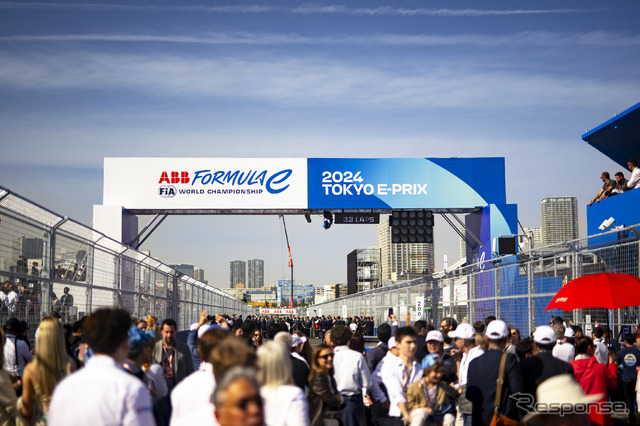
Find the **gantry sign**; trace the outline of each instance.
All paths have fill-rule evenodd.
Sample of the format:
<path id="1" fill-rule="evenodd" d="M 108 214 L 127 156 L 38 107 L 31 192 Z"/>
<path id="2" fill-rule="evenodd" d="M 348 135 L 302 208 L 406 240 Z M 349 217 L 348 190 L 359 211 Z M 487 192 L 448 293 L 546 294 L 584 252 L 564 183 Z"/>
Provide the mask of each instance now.
<path id="1" fill-rule="evenodd" d="M 204 214 L 278 214 L 383 213 L 395 210 L 429 210 L 441 214 L 467 242 L 467 258 L 475 262 L 489 261 L 495 254 L 491 250 L 491 242 L 499 236 L 517 234 L 517 206 L 506 203 L 505 158 L 387 158 L 383 159 L 331 158 L 105 158 L 103 205 L 94 206 L 94 227 L 105 234 L 135 248 L 143 243 L 142 234 L 159 215 L 164 215 L 150 233 L 169 215 Z M 482 296 L 496 293 L 493 275 L 488 274 L 477 288 Z M 467 213 L 464 224 L 454 215 L 464 229 L 463 233 L 446 217 L 447 213 Z M 138 214 L 155 214 L 154 219 L 138 234 Z M 435 295 L 432 302 L 438 304 Z"/>
<path id="2" fill-rule="evenodd" d="M 427 209 L 436 211 L 467 212 L 486 206 L 506 203 L 504 158 L 397 158 L 389 159 L 294 158 L 106 158 L 104 164 L 104 206 L 122 206 L 132 214 L 299 214 L 324 210 L 386 212 L 392 209 Z"/>

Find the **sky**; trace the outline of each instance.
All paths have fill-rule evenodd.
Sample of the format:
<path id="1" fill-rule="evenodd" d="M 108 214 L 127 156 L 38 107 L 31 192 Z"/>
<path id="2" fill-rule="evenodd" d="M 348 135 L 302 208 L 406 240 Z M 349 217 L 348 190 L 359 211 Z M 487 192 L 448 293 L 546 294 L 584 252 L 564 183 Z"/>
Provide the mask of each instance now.
<path id="1" fill-rule="evenodd" d="M 132 2 L 0 2 L 0 185 L 60 214 L 90 225 L 94 205 L 102 204 L 104 157 L 288 158 L 293 157 L 505 157 L 507 201 L 518 205 L 519 221 L 526 227 L 540 226 L 540 199 L 550 196 L 578 196 L 581 235 L 586 236 L 586 204 L 599 191 L 601 171 L 626 171 L 581 140 L 581 135 L 640 101 L 640 4 L 637 0 L 603 1 L 347 1 L 140 1 Z M 218 287 L 229 287 L 229 261 L 264 258 L 266 284 L 290 277 L 281 219 L 276 216 L 170 216 L 141 247 L 166 263 L 189 263 L 205 269 L 205 278 Z M 324 230 L 318 217 L 309 225 L 301 215 L 286 218 L 297 283 L 323 285 L 346 282 L 346 255 L 354 249 L 376 245 L 374 225 L 343 225 Z M 445 254 L 450 264 L 459 259 L 459 238 L 444 220 L 436 216 L 436 269 L 441 271 Z M 150 219 L 140 216 L 140 228 Z"/>

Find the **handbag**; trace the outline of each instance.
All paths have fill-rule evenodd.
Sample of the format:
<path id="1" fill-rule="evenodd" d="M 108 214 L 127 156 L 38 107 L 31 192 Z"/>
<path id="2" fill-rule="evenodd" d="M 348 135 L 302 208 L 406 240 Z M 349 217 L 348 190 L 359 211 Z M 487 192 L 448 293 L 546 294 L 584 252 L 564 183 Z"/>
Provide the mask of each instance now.
<path id="1" fill-rule="evenodd" d="M 491 420 L 490 426 L 517 426 L 519 423 L 519 421 L 510 418 L 500 413 L 499 410 L 503 385 L 504 381 L 504 371 L 508 352 L 504 352 L 501 359 L 497 381 L 496 396 L 494 405 L 495 407 L 493 416 Z"/>

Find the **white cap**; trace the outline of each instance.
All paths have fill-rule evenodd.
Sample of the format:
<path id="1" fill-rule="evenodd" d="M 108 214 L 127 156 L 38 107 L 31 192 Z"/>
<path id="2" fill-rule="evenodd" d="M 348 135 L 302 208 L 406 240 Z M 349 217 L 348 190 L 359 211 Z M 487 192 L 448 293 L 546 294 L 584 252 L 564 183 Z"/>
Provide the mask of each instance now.
<path id="1" fill-rule="evenodd" d="M 584 404 L 590 404 L 599 400 L 603 395 L 602 393 L 591 395 L 586 395 L 573 376 L 568 374 L 564 374 L 554 376 L 546 380 L 539 385 L 536 392 L 538 407 L 554 407 L 560 405 L 565 406 L 572 406 Z M 543 424 L 539 416 L 545 412 L 535 411 L 526 415 L 520 422 L 533 425 Z"/>
<path id="2" fill-rule="evenodd" d="M 564 337 L 569 338 L 573 338 L 575 337 L 575 333 L 573 329 L 570 326 L 566 328 L 565 331 Z"/>
<path id="3" fill-rule="evenodd" d="M 387 344 L 388 344 L 388 349 L 390 349 L 396 347 L 396 340 L 394 336 L 390 337 Z"/>
<path id="4" fill-rule="evenodd" d="M 456 329 L 448 333 L 449 337 L 455 338 L 459 338 L 467 340 L 471 340 L 475 339 L 475 330 L 471 324 L 465 323 L 460 323 Z"/>
<path id="5" fill-rule="evenodd" d="M 445 341 L 441 332 L 436 330 L 431 330 L 427 335 L 425 340 L 426 342 L 431 341 L 437 341 L 442 343 Z"/>
<path id="6" fill-rule="evenodd" d="M 291 336 L 291 347 L 295 347 L 303 343 L 304 343 L 301 338 L 300 336 L 294 334 L 292 335 Z"/>
<path id="7" fill-rule="evenodd" d="M 202 337 L 202 335 L 211 328 L 212 328 L 211 325 L 202 325 L 198 330 L 198 331 L 197 335 L 198 339 Z"/>
<path id="8" fill-rule="evenodd" d="M 556 333 L 550 326 L 544 325 L 536 328 L 533 334 L 534 342 L 541 344 L 551 344 L 556 342 Z"/>
<path id="9" fill-rule="evenodd" d="M 493 340 L 497 340 L 505 338 L 509 335 L 509 331 L 506 322 L 497 319 L 490 322 L 486 330 L 486 334 L 488 338 Z"/>

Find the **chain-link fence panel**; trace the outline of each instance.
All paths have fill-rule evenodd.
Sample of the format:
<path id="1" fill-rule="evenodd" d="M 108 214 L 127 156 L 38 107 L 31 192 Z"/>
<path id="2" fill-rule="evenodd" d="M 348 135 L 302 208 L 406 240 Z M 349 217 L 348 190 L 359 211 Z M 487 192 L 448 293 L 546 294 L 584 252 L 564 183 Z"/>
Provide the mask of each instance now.
<path id="1" fill-rule="evenodd" d="M 255 313 L 253 308 L 213 287 L 191 278 L 187 279 L 168 266 L 144 253 L 131 249 L 91 228 L 52 212 L 0 186 L 0 323 L 4 324 L 11 316 L 27 322 L 32 338 L 41 319 L 52 312 L 60 314 L 63 323 L 72 323 L 101 307 L 121 307 L 137 318 L 145 318 L 150 315 L 162 319 L 172 317 L 178 321 L 180 330 L 199 320 L 199 311 L 205 309 L 212 313 L 246 315 Z"/>

